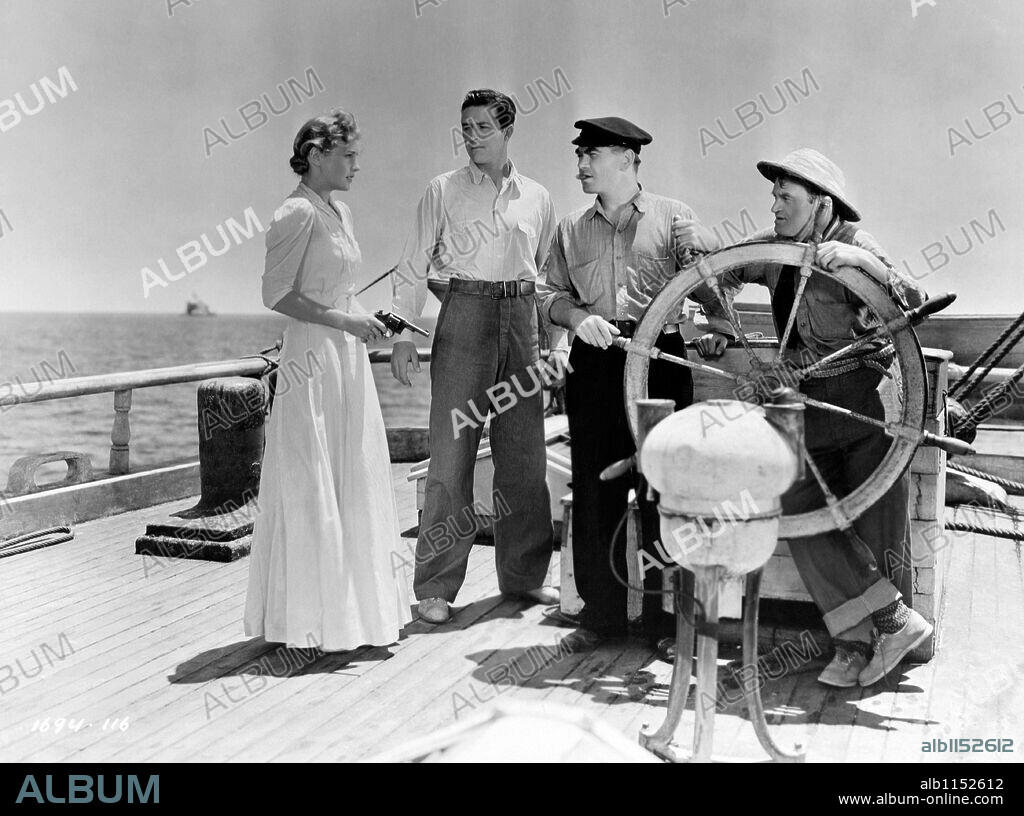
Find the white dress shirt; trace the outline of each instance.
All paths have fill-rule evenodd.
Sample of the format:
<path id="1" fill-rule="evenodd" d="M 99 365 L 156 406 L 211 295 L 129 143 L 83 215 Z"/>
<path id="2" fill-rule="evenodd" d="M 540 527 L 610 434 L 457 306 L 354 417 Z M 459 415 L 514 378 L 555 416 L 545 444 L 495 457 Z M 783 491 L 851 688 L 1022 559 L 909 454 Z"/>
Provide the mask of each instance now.
<path id="1" fill-rule="evenodd" d="M 412 320 L 421 315 L 426 301 L 428 279 L 446 282 L 451 277 L 487 281 L 536 280 L 546 258 L 556 224 L 554 208 L 547 190 L 536 182 L 520 174 L 509 161 L 510 172 L 498 190 L 489 176 L 472 163 L 464 167 L 438 176 L 430 182 L 417 208 L 416 221 L 394 272 L 393 309 Z"/>

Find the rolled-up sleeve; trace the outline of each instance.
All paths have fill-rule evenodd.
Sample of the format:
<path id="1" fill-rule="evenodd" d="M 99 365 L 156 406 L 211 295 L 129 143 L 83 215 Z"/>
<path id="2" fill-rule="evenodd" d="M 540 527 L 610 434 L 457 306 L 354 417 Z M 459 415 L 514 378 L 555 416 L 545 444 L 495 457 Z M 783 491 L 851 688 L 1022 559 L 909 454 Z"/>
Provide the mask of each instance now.
<path id="1" fill-rule="evenodd" d="M 550 197 L 546 195 L 545 207 L 542 217 L 542 225 L 535 258 L 538 272 L 536 297 L 542 322 L 542 328 L 547 334 L 549 348 L 564 348 L 568 346 L 566 329 L 553 323 L 545 306 L 545 301 L 549 293 L 545 283 L 547 259 L 550 253 L 554 235 L 557 227 L 557 223 L 554 207 Z"/>
<path id="2" fill-rule="evenodd" d="M 927 299 L 927 293 L 908 278 L 901 274 L 895 267 L 888 255 L 870 233 L 858 229 L 853 238 L 853 244 L 868 251 L 881 261 L 887 270 L 887 284 L 888 294 L 904 309 L 917 308 Z"/>
<path id="3" fill-rule="evenodd" d="M 542 315 L 550 322 L 573 330 L 591 313 L 578 305 L 577 296 L 569 275 L 564 247 L 563 228 L 557 227 L 547 257 L 538 282 L 538 289 Z M 552 315 L 552 307 L 563 300 L 568 307 L 567 320 L 564 315 L 562 321 L 556 321 Z"/>
<path id="4" fill-rule="evenodd" d="M 267 308 L 273 309 L 284 296 L 294 290 L 306 251 L 312 238 L 316 216 L 312 203 L 302 198 L 294 198 L 288 200 L 277 212 L 266 235 L 266 260 L 262 283 L 262 299 Z"/>
<path id="5" fill-rule="evenodd" d="M 701 312 L 707 324 L 707 329 L 737 339 L 737 333 L 728 317 L 727 309 L 708 284 L 703 283 L 688 296 L 701 305 Z M 746 283 L 756 283 L 765 284 L 764 270 L 759 264 L 726 271 L 719 278 L 719 288 L 730 307 Z"/>

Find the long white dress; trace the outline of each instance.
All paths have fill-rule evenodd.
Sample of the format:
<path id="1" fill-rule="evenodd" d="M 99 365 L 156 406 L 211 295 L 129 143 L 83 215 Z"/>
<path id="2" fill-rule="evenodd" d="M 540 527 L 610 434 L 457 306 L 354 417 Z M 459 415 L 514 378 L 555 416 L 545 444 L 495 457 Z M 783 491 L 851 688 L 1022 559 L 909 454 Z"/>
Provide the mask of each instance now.
<path id="1" fill-rule="evenodd" d="M 281 352 L 276 395 L 268 425 L 257 516 L 254 528 L 244 623 L 246 634 L 301 648 L 315 646 L 332 651 L 394 642 L 411 617 L 407 586 L 409 558 L 403 558 L 385 429 L 365 344 L 346 332 L 289 318 Z M 264 302 L 270 307 L 293 289 L 321 304 L 346 309 L 354 286 L 354 269 L 361 259 L 347 206 L 336 201 L 331 205 L 302 183 L 277 211 L 266 237 L 267 256 L 263 284 Z"/>

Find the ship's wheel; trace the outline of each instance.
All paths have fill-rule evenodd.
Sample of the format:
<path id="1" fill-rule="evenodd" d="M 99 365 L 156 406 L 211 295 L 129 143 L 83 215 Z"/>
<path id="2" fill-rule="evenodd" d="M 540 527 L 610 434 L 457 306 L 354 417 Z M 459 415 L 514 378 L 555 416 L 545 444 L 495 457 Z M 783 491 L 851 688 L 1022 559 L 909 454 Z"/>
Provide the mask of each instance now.
<path id="1" fill-rule="evenodd" d="M 855 267 L 842 267 L 833 273 L 814 264 L 816 244 L 781 242 L 752 242 L 731 247 L 702 257 L 682 270 L 648 305 L 631 340 L 615 342 L 628 352 L 625 370 L 625 402 L 631 430 L 636 439 L 638 428 L 636 400 L 647 398 L 649 360 L 656 357 L 733 382 L 735 399 L 764 398 L 767 384 L 796 381 L 826 365 L 842 363 L 878 340 L 890 344 L 894 354 L 894 398 L 883 422 L 797 394 L 810 411 L 831 411 L 882 429 L 893 439 L 886 456 L 868 479 L 839 498 L 822 477 L 812 458 L 805 452 L 806 465 L 819 482 L 827 502 L 821 509 L 781 517 L 779 537 L 783 539 L 811 535 L 834 529 L 849 529 L 853 521 L 882 497 L 904 472 L 920 444 L 934 444 L 951 451 L 959 443 L 924 431 L 927 400 L 927 381 L 923 355 L 913 325 L 949 304 L 956 296 L 949 294 L 936 297 L 912 312 L 904 312 L 875 280 Z M 788 340 L 807 283 L 812 275 L 823 275 L 840 284 L 866 305 L 878 321 L 873 332 L 820 361 L 800 368 L 783 361 L 781 351 Z M 763 262 L 800 268 L 800 276 L 789 320 L 776 349 L 764 360 L 744 336 L 737 314 L 722 292 L 720 277 L 735 268 Z M 715 365 L 715 360 L 684 359 L 661 353 L 654 345 L 665 323 L 678 314 L 685 299 L 704 283 L 716 294 L 749 361 L 746 370 L 726 370 Z"/>
<path id="2" fill-rule="evenodd" d="M 796 394 L 809 411 L 831 411 L 881 429 L 894 440 L 878 467 L 864 482 L 837 498 L 806 450 L 802 452 L 807 467 L 820 486 L 827 502 L 821 509 L 780 517 L 778 538 L 802 537 L 840 528 L 853 537 L 852 522 L 880 499 L 905 471 L 919 444 L 932 444 L 954 452 L 971 452 L 967 444 L 924 431 L 928 401 L 925 362 L 913 325 L 952 302 L 952 293 L 937 297 L 909 312 L 902 311 L 880 284 L 859 269 L 844 266 L 833 273 L 814 264 L 817 244 L 759 242 L 739 245 L 702 257 L 685 268 L 655 297 L 643 315 L 631 340 L 616 339 L 614 344 L 628 352 L 625 370 L 625 403 L 630 426 L 636 439 L 639 425 L 636 401 L 647 397 L 649 359 L 661 359 L 721 378 L 732 387 L 734 399 L 761 400 L 781 384 L 795 384 L 816 370 L 850 361 L 853 355 L 891 347 L 894 399 L 889 399 L 883 421 Z M 641 731 L 640 743 L 663 758 L 678 761 L 683 757 L 676 751 L 675 734 L 688 697 L 696 622 L 694 604 L 698 601 L 704 618 L 698 642 L 697 701 L 716 698 L 718 568 L 696 567 L 694 591 L 687 589 L 679 571 L 672 577 L 676 620 L 676 652 L 665 723 L 655 732 Z M 795 366 L 782 358 L 807 284 L 812 275 L 824 275 L 845 288 L 873 314 L 875 328 L 824 359 Z M 736 313 L 722 291 L 720 276 L 733 269 L 761 262 L 799 268 L 800 276 L 788 320 L 778 344 L 761 357 L 745 336 Z M 655 345 L 665 323 L 678 314 L 687 295 L 706 285 L 718 299 L 746 356 L 745 365 L 715 366 L 715 361 L 697 361 L 664 354 Z M 758 601 L 762 570 L 758 567 L 746 576 L 743 622 L 743 665 L 757 675 Z M 805 755 L 800 745 L 793 752 L 781 748 L 768 732 L 759 684 L 743 685 L 755 735 L 774 761 L 803 762 Z M 694 748 L 690 758 L 700 761 L 711 759 L 714 707 L 695 702 Z"/>

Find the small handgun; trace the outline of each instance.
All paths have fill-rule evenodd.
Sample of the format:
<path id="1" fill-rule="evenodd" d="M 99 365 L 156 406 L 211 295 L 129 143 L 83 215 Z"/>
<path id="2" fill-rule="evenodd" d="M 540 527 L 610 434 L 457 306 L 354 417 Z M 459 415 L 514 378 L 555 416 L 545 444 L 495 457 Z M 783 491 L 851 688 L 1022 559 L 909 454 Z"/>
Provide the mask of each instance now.
<path id="1" fill-rule="evenodd" d="M 396 335 L 406 330 L 410 330 L 417 334 L 429 338 L 430 332 L 413 324 L 394 312 L 385 312 L 381 310 L 374 313 L 374 317 L 382 323 L 390 333 Z"/>

